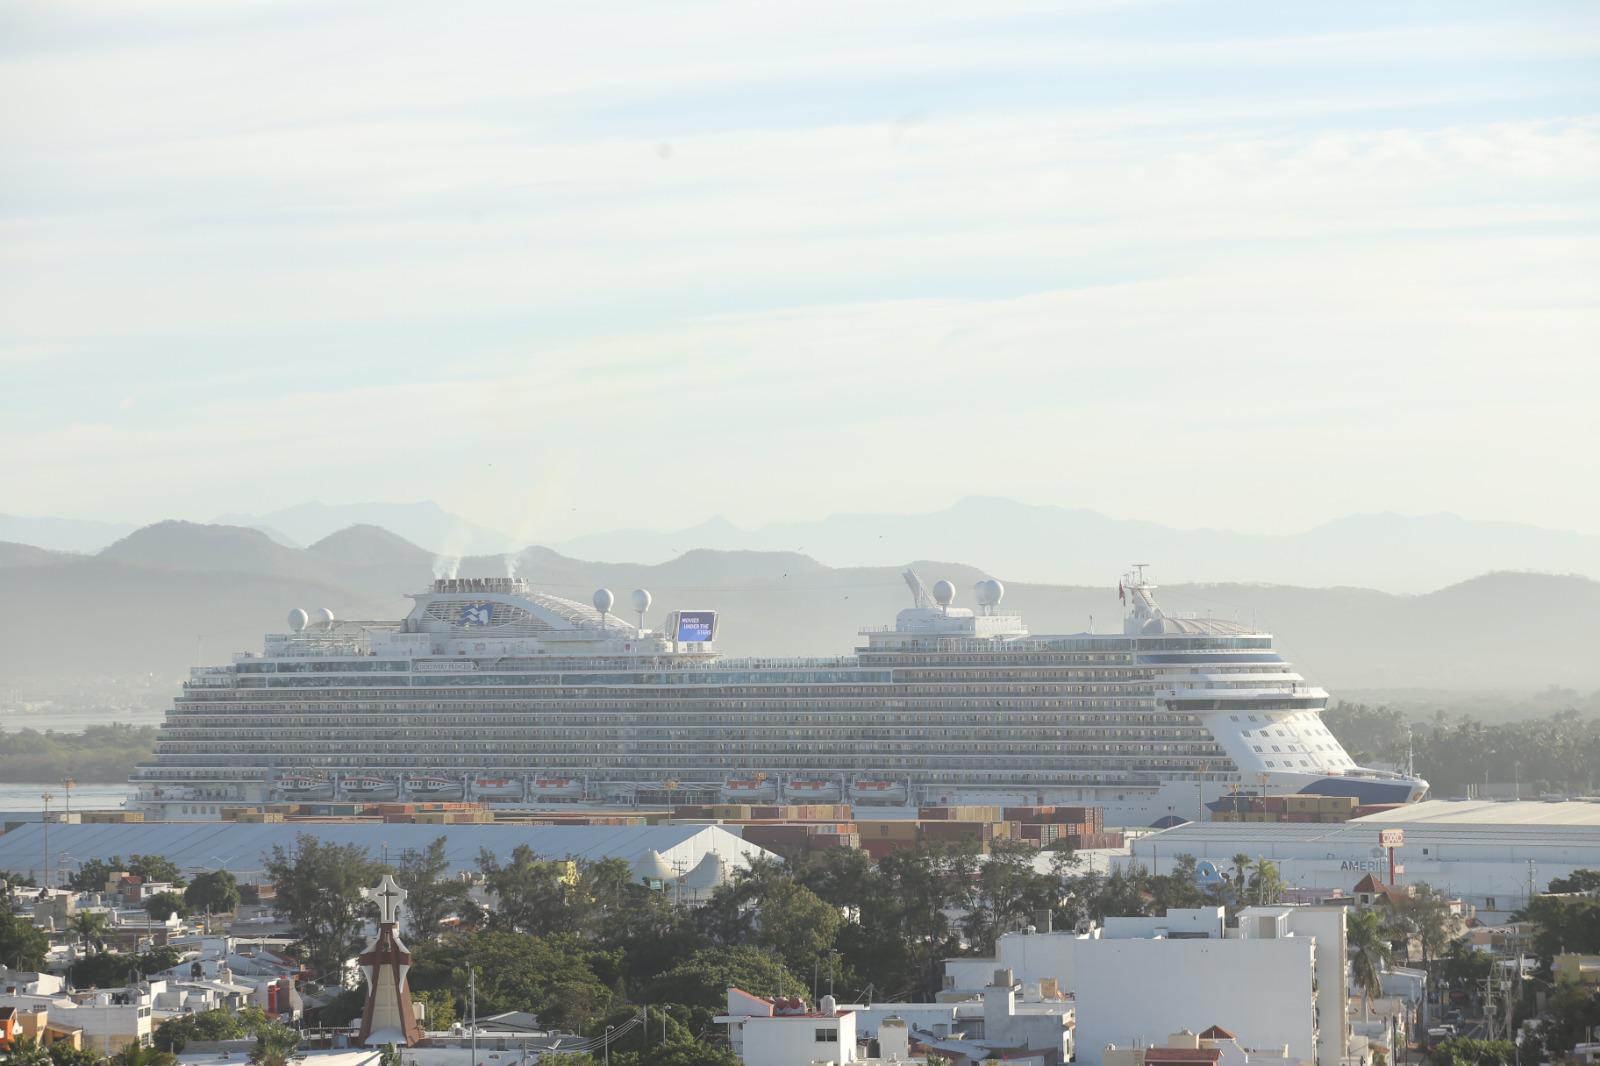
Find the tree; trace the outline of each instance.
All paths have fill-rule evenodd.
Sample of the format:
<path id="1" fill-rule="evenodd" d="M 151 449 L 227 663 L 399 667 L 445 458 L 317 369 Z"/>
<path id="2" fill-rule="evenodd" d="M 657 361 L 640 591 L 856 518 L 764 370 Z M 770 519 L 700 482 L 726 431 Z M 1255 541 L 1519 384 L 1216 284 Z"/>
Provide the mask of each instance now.
<path id="1" fill-rule="evenodd" d="M 546 938 L 507 932 L 447 935 L 436 942 L 416 945 L 409 982 L 414 992 L 447 990 L 461 1007 L 468 980 L 468 966 L 475 966 L 478 1015 L 510 1010 L 529 1010 L 539 1015 L 542 1023 L 578 1029 L 611 1008 L 616 996 L 597 971 L 617 969 L 620 960 L 570 937 Z"/>
<path id="2" fill-rule="evenodd" d="M 1560 1059 L 1572 1051 L 1578 1043 L 1586 1041 L 1595 1027 L 1600 1026 L 1600 996 L 1593 989 L 1574 982 L 1561 982 L 1555 987 L 1548 1000 L 1546 1017 L 1539 1028 L 1539 1034 L 1550 1059 Z"/>
<path id="3" fill-rule="evenodd" d="M 426 1028 L 433 1031 L 448 1030 L 454 1025 L 457 1019 L 454 998 L 451 992 L 445 989 L 431 989 L 417 992 L 413 996 L 414 1001 L 423 1006 Z"/>
<path id="4" fill-rule="evenodd" d="M 405 908 L 408 935 L 414 939 L 433 939 L 440 934 L 442 922 L 453 913 L 457 912 L 468 899 L 468 885 L 461 880 L 445 878 L 450 864 L 445 856 L 446 838 L 440 835 L 422 851 L 409 848 L 402 852 L 394 879 L 408 893 Z"/>
<path id="5" fill-rule="evenodd" d="M 34 1039 L 26 1037 L 16 1037 L 12 1043 L 7 1062 L 15 1066 L 53 1066 L 53 1061 L 47 1049 L 39 1044 Z"/>
<path id="6" fill-rule="evenodd" d="M 342 986 L 346 961 L 363 947 L 359 936 L 368 904 L 362 892 L 377 879 L 378 870 L 365 849 L 354 845 L 325 844 L 310 834 L 298 834 L 292 851 L 275 845 L 264 861 L 267 878 L 275 885 L 274 911 L 288 922 L 305 947 L 314 979 Z"/>
<path id="7" fill-rule="evenodd" d="M 247 1035 L 247 1026 L 240 1016 L 225 1008 L 217 1008 L 187 1015 L 169 1020 L 156 1029 L 153 1038 L 154 1046 L 163 1051 L 180 1052 L 192 1041 L 215 1041 L 239 1039 Z"/>
<path id="8" fill-rule="evenodd" d="M 740 1059 L 726 1048 L 712 1046 L 693 1040 L 669 1042 L 648 1047 L 641 1050 L 612 1055 L 613 1066 L 741 1066 Z"/>
<path id="9" fill-rule="evenodd" d="M 1582 896 L 1540 895 L 1531 900 L 1517 916 L 1535 923 L 1534 949 L 1547 967 L 1554 955 L 1566 952 L 1589 954 L 1600 953 L 1600 899 Z"/>
<path id="10" fill-rule="evenodd" d="M 543 860 L 526 844 L 514 848 L 509 864 L 501 865 L 497 856 L 485 849 L 480 852 L 478 866 L 484 876 L 486 889 L 495 897 L 494 912 L 490 919 L 491 928 L 503 931 L 527 932 L 542 936 L 574 931 L 576 923 L 568 901 L 571 866 L 568 862 Z"/>
<path id="11" fill-rule="evenodd" d="M 690 1031 L 704 1031 L 713 1017 L 726 1008 L 726 990 L 731 984 L 757 996 L 796 995 L 809 987 L 787 967 L 775 952 L 751 946 L 730 946 L 703 949 L 658 976 L 647 991 L 650 1002 L 683 1004 L 692 1010 Z"/>
<path id="12" fill-rule="evenodd" d="M 1555 878 L 1550 881 L 1548 891 L 1553 894 L 1572 893 L 1600 893 L 1600 870 L 1578 869 L 1566 878 Z"/>
<path id="13" fill-rule="evenodd" d="M 144 904 L 147 913 L 153 920 L 164 921 L 175 915 L 184 916 L 188 913 L 182 894 L 172 891 L 164 891 L 147 897 Z"/>
<path id="14" fill-rule="evenodd" d="M 1276 864 L 1264 858 L 1258 858 L 1251 868 L 1250 878 L 1246 890 L 1246 902 L 1256 905 L 1267 905 L 1281 902 L 1285 888 L 1285 883 Z"/>
<path id="15" fill-rule="evenodd" d="M 189 885 L 184 893 L 184 901 L 191 912 L 215 914 L 234 913 L 240 902 L 240 893 L 236 877 L 226 869 L 200 873 Z"/>
<path id="16" fill-rule="evenodd" d="M 841 920 L 839 910 L 824 902 L 808 889 L 786 878 L 772 884 L 755 903 L 755 944 L 775 952 L 794 973 L 813 973 L 830 955 Z"/>
<path id="17" fill-rule="evenodd" d="M 182 874 L 177 865 L 162 856 L 133 854 L 129 858 L 126 865 L 127 871 L 139 877 L 143 882 L 170 883 L 181 888 L 185 884 Z"/>
<path id="18" fill-rule="evenodd" d="M 97 954 L 104 951 L 106 946 L 106 937 L 110 929 L 106 912 L 82 910 L 75 913 L 68 921 L 69 930 L 85 950 Z"/>
<path id="19" fill-rule="evenodd" d="M 0 963 L 26 970 L 42 969 L 51 944 L 48 936 L 33 927 L 30 921 L 15 912 L 14 898 L 9 883 L 4 891 L 0 891 Z"/>
<path id="20" fill-rule="evenodd" d="M 287 1066 L 299 1044 L 300 1038 L 299 1032 L 288 1026 L 278 1022 L 274 1022 L 258 1031 L 255 1043 L 248 1060 L 256 1066 Z"/>
<path id="21" fill-rule="evenodd" d="M 1425 883 L 1417 883 L 1410 895 L 1397 901 L 1391 909 L 1389 924 L 1394 931 L 1406 937 L 1409 956 L 1409 942 L 1415 940 L 1420 948 L 1422 960 L 1425 966 L 1445 948 L 1451 938 L 1455 924 L 1448 899 Z"/>
<path id="22" fill-rule="evenodd" d="M 1381 970 L 1390 963 L 1391 951 L 1383 932 L 1379 915 L 1374 909 L 1362 912 L 1346 911 L 1346 934 L 1352 981 L 1362 994 L 1362 1006 L 1363 1020 L 1367 1017 L 1370 998 L 1381 993 Z"/>
<path id="23" fill-rule="evenodd" d="M 125 870 L 119 857 L 114 856 L 109 860 L 92 859 L 82 863 L 69 879 L 68 884 L 73 890 L 83 892 L 104 892 L 113 875 Z"/>
<path id="24" fill-rule="evenodd" d="M 1440 1043 L 1429 1055 L 1430 1066 L 1517 1066 L 1517 1047 L 1512 1041 L 1494 1041 L 1460 1038 L 1451 1038 Z"/>
<path id="25" fill-rule="evenodd" d="M 59 1040 L 49 1046 L 49 1054 L 53 1066 L 98 1066 L 102 1061 L 101 1056 L 89 1049 L 72 1047 L 67 1040 Z"/>
<path id="26" fill-rule="evenodd" d="M 990 854 L 977 871 L 971 908 L 963 930 L 976 951 L 992 952 L 998 935 L 1031 924 L 1040 912 L 1053 912 L 1060 903 L 1062 894 L 1061 881 L 1057 875 L 1036 870 L 1034 864 L 1039 850 L 1026 842 L 1005 840 L 993 842 Z"/>
<path id="27" fill-rule="evenodd" d="M 136 1042 L 131 1042 L 110 1059 L 112 1066 L 176 1066 L 177 1061 L 176 1056 L 169 1052 L 165 1052 L 153 1047 L 142 1046 Z"/>

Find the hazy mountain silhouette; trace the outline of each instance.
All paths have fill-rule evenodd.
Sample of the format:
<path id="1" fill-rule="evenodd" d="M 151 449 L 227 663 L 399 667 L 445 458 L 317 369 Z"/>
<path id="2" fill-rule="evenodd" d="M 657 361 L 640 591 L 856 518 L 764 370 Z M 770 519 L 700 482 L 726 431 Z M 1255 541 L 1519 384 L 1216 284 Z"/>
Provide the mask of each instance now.
<path id="1" fill-rule="evenodd" d="M 448 512 L 434 502 L 329 504 L 314 501 L 259 515 L 235 514 L 219 516 L 218 523 L 274 529 L 303 544 L 309 544 L 352 525 L 369 525 L 381 527 L 432 552 L 451 555 L 498 553 L 514 550 L 519 546 L 508 535 Z"/>
<path id="2" fill-rule="evenodd" d="M 133 524 L 41 516 L 35 517 L 0 514 L 0 540 L 67 552 L 95 552 L 138 528 Z"/>
<path id="3" fill-rule="evenodd" d="M 306 549 L 307 554 L 338 564 L 350 566 L 402 566 L 431 567 L 434 556 L 431 552 L 380 526 L 369 524 L 362 524 L 348 527 L 321 538 Z"/>
<path id="4" fill-rule="evenodd" d="M 1600 537 L 1441 514 L 1414 517 L 1391 514 L 1352 515 L 1299 533 L 1266 535 L 1207 529 L 1182 529 L 1151 522 L 1115 519 L 1087 509 L 1031 505 L 993 497 L 971 497 L 929 514 L 839 514 L 808 522 L 771 524 L 746 531 L 719 517 L 679 531 L 617 530 L 543 545 L 565 557 L 618 563 L 663 564 L 697 550 L 798 553 L 832 567 L 893 566 L 908 558 L 962 559 L 1031 582 L 1104 585 L 1136 561 L 1150 561 L 1167 581 L 1284 583 L 1300 586 L 1353 586 L 1399 592 L 1426 592 L 1488 572 L 1507 570 L 1583 574 L 1600 579 Z M 377 527 L 441 558 L 444 569 L 455 559 L 527 550 L 501 532 L 466 520 L 430 502 L 332 505 L 314 502 L 264 514 L 224 516 L 218 523 L 261 530 L 284 548 L 313 544 L 353 526 Z M 57 550 L 94 550 L 133 530 L 112 524 L 0 517 L 0 539 Z M 332 558 L 342 564 L 359 563 L 359 553 Z"/>
<path id="5" fill-rule="evenodd" d="M 663 562 L 691 548 L 799 551 L 833 566 L 889 565 L 906 558 L 958 558 L 1038 582 L 1104 584 L 1136 561 L 1152 561 L 1169 580 L 1286 582 L 1309 586 L 1353 585 L 1403 592 L 1423 592 L 1494 570 L 1513 569 L 1600 576 L 1600 537 L 1509 523 L 1474 521 L 1447 514 L 1413 517 L 1390 514 L 1352 515 L 1300 533 L 1273 535 L 1202 529 L 1180 529 L 1149 522 L 1116 519 L 1085 509 L 1030 505 L 999 498 L 969 497 L 939 512 L 916 515 L 842 514 L 807 522 L 769 525 L 745 531 L 721 519 L 676 532 L 616 531 L 557 542 L 554 549 L 578 558 Z"/>
<path id="6" fill-rule="evenodd" d="M 0 567 L 15 566 L 37 566 L 44 565 L 76 557 L 73 553 L 54 551 L 27 544 L 0 541 Z"/>
<path id="7" fill-rule="evenodd" d="M 168 521 L 140 530 L 95 556 L 23 555 L 0 572 L 0 675 L 19 679 L 147 672 L 178 679 L 196 662 L 225 662 L 234 651 L 259 649 L 263 633 L 282 631 L 289 609 L 327 607 L 343 618 L 395 619 L 409 610 L 405 594 L 425 589 L 439 563 L 434 554 L 384 529 L 357 525 L 301 549 L 286 548 L 256 530 Z M 1158 593 L 1166 610 L 1250 620 L 1275 633 L 1279 647 L 1315 680 L 1338 689 L 1600 687 L 1600 583 L 1578 576 L 1494 572 L 1423 595 L 1398 595 L 1355 587 L 1314 588 L 1243 583 L 1171 584 Z M 798 552 L 692 550 L 659 564 L 589 562 L 535 546 L 514 556 L 466 556 L 454 564 L 461 576 L 498 576 L 513 570 L 545 591 L 585 602 L 601 584 L 616 592 L 619 612 L 628 617 L 628 591 L 643 586 L 655 597 L 646 622 L 659 627 L 672 609 L 711 608 L 721 612 L 720 646 L 726 655 L 844 655 L 859 643 L 858 626 L 889 624 L 910 599 L 900 575 L 901 566 L 834 568 Z M 959 587 L 958 603 L 970 603 L 973 582 L 992 575 L 1008 582 L 1004 608 L 1020 613 L 1034 633 L 1084 632 L 1121 630 L 1114 580 L 1085 586 L 1010 581 L 1007 574 L 952 562 L 913 563 L 926 582 L 948 577 Z"/>

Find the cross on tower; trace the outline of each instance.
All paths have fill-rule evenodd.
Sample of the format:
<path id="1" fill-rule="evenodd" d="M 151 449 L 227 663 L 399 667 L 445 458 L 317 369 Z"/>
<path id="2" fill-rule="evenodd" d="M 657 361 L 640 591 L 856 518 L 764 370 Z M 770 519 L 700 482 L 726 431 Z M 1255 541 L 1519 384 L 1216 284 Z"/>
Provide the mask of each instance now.
<path id="1" fill-rule="evenodd" d="M 396 924 L 399 907 L 408 894 L 401 889 L 389 874 L 385 874 L 382 880 L 373 893 L 373 897 L 377 899 L 380 913 L 380 924 L 389 925 Z"/>

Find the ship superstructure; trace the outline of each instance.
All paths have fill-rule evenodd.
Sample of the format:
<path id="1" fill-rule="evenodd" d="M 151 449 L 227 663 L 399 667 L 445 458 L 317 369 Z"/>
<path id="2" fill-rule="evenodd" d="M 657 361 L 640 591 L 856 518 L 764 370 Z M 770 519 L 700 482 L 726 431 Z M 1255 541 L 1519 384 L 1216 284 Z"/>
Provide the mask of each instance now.
<path id="1" fill-rule="evenodd" d="M 716 652 L 717 614 L 709 610 L 673 610 L 660 631 L 643 626 L 650 594 L 634 590 L 637 625 L 615 614 L 611 592 L 599 589 L 591 606 L 544 593 L 515 578 L 437 579 L 399 622 L 358 622 L 294 610 L 287 633 L 268 635 L 262 654 L 240 654 L 227 666 L 196 667 L 161 728 L 155 757 L 134 776 L 147 817 L 208 818 L 237 803 L 303 799 L 469 799 L 517 805 L 844 801 L 889 806 L 946 803 L 1075 803 L 1103 805 L 1108 824 L 1148 825 L 1195 817 L 1242 794 L 1306 792 L 1396 803 L 1421 798 L 1426 781 L 1356 766 L 1319 719 L 1329 697 L 1273 652 L 1271 635 L 1237 622 L 1166 615 L 1139 568 L 1118 586 L 1126 611 L 1121 634 L 1035 635 L 1001 606 L 1005 591 L 997 580 L 977 583 L 974 609 L 956 607 L 954 586 L 905 574 L 914 602 L 888 627 L 865 629 L 855 654 L 836 658 L 733 658 Z"/>

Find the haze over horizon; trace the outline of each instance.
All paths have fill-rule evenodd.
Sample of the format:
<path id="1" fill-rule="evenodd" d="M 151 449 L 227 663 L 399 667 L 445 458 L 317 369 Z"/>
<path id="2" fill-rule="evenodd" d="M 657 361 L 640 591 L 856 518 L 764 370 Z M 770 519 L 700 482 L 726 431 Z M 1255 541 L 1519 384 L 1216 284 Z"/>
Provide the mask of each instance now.
<path id="1" fill-rule="evenodd" d="M 1600 533 L 1600 496 L 1581 490 L 1600 451 L 1594 231 L 1600 216 L 1600 8 L 1582 5 L 1195 5 L 1149 2 L 812 4 L 801 18 L 724 1 L 560 10 L 500 1 L 449 20 L 434 5 L 32 1 L 0 11 L 0 321 L 1 511 L 131 521 L 268 512 L 312 499 L 425 499 L 528 543 L 632 527 L 678 530 L 719 514 L 746 528 L 843 512 L 924 513 L 971 494 L 1056 504 L 1190 528 L 1286 534 L 1355 512 L 1450 513 Z"/>

